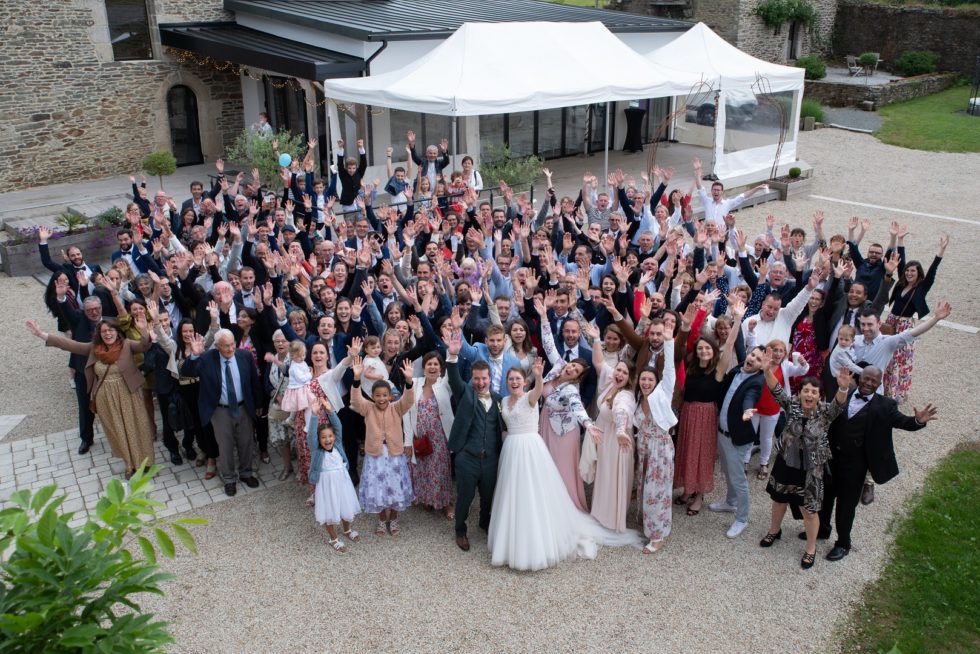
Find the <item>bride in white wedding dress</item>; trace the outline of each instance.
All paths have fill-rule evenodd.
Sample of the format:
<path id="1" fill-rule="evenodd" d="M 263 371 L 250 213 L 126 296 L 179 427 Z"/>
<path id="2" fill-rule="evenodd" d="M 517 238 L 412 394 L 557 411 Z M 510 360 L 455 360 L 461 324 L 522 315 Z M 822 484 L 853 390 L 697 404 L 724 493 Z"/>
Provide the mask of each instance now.
<path id="1" fill-rule="evenodd" d="M 578 510 L 572 502 L 550 454 L 539 433 L 538 423 L 539 415 L 538 402 L 543 384 L 543 361 L 539 358 L 533 363 L 534 387 L 529 393 L 524 392 L 526 381 L 523 371 L 517 367 L 510 369 L 506 381 L 510 395 L 502 400 L 502 412 L 508 432 L 501 451 L 488 535 L 488 543 L 492 564 L 522 570 L 538 570 L 553 566 L 570 557 L 596 558 L 598 545 L 622 546 L 627 545 L 642 546 L 642 535 L 632 530 L 619 534 L 603 527 L 589 515 Z"/>

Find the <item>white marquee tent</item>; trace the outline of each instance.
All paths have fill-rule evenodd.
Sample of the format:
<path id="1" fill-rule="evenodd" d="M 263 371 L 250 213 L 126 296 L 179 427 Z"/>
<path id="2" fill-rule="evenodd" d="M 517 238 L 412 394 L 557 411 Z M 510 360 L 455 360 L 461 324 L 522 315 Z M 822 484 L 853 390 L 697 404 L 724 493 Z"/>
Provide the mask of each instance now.
<path id="1" fill-rule="evenodd" d="M 700 83 L 720 93 L 716 119 L 704 125 L 689 121 L 675 122 L 677 140 L 713 147 L 713 172 L 720 177 L 734 177 L 770 168 L 777 153 L 778 127 L 773 127 L 772 111 L 761 106 L 759 78 L 764 78 L 766 90 L 783 94 L 781 100 L 791 108 L 785 142 L 779 154 L 780 165 L 795 161 L 799 106 L 803 84 L 803 70 L 776 65 L 751 57 L 724 41 L 702 23 L 662 47 L 647 53 L 635 52 L 600 23 L 511 22 L 507 23 L 465 23 L 441 44 L 401 69 L 368 77 L 325 80 L 324 95 L 332 100 L 437 115 L 456 117 L 521 112 L 591 104 L 670 97 L 683 104 Z M 755 120 L 741 117 L 739 107 L 760 107 Z M 336 104 L 328 104 L 332 129 L 337 123 Z M 606 144 L 608 162 L 608 122 Z"/>
<path id="2" fill-rule="evenodd" d="M 427 54 L 399 70 L 362 78 L 331 79 L 324 82 L 324 95 L 337 100 L 423 113 L 454 116 L 470 116 L 539 110 L 621 100 L 635 100 L 684 94 L 699 77 L 670 70 L 651 62 L 622 42 L 601 23 L 512 22 L 508 23 L 465 23 L 451 36 Z"/>
<path id="3" fill-rule="evenodd" d="M 760 119 L 754 125 L 751 118 L 742 123 L 748 111 L 737 111 L 747 106 L 761 106 L 759 94 L 776 94 L 792 108 L 787 114 L 787 129 L 783 146 L 779 154 L 780 164 L 789 164 L 796 160 L 799 108 L 804 82 L 804 69 L 775 64 L 751 56 L 725 41 L 703 23 L 699 23 L 678 38 L 650 52 L 643 53 L 656 67 L 679 79 L 688 79 L 693 75 L 700 76 L 719 94 L 714 134 L 714 173 L 722 178 L 764 169 L 771 167 L 777 151 L 778 130 L 774 124 L 764 124 L 762 113 L 754 111 Z"/>

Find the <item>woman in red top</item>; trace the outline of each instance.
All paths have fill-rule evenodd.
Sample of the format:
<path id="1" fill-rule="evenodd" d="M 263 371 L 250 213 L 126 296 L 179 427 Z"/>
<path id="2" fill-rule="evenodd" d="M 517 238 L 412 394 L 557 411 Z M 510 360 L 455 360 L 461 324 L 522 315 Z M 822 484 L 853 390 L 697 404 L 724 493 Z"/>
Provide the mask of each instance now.
<path id="1" fill-rule="evenodd" d="M 765 385 L 756 407 L 756 413 L 751 420 L 759 435 L 760 442 L 759 467 L 756 477 L 761 480 L 767 479 L 769 474 L 769 462 L 776 428 L 781 410 L 780 406 L 769 389 Z M 766 347 L 774 366 L 773 374 L 786 393 L 786 397 L 790 396 L 789 380 L 794 377 L 806 375 L 810 367 L 800 353 L 794 353 L 793 360 L 786 359 L 787 347 L 783 340 L 775 339 L 768 343 Z M 749 447 L 743 460 L 747 472 L 753 449 Z"/>

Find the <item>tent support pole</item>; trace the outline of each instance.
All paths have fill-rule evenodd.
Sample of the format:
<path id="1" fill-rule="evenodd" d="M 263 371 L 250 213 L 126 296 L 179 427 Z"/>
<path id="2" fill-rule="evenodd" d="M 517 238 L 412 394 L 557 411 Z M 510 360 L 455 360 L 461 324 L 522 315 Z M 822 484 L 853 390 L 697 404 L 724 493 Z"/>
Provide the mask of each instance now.
<path id="1" fill-rule="evenodd" d="M 605 123 L 605 137 L 604 142 L 605 146 L 604 151 L 604 177 L 602 181 L 603 184 L 608 177 L 609 173 L 609 151 L 610 129 L 610 102 L 606 102 L 606 107 L 604 125 Z"/>
<path id="2" fill-rule="evenodd" d="M 458 129 L 457 124 L 457 116 L 452 116 L 452 143 L 453 153 L 450 168 L 451 171 L 456 170 L 456 161 L 458 153 L 458 142 L 457 133 Z"/>

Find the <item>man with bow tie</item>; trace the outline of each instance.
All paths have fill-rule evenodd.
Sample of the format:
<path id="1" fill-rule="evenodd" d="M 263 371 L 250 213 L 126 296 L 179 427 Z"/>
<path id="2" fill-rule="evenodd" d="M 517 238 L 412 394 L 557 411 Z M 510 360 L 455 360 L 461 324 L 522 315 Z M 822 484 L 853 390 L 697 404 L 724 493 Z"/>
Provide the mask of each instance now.
<path id="1" fill-rule="evenodd" d="M 831 483 L 827 485 L 820 517 L 821 527 L 817 537 L 829 538 L 831 516 L 835 497 L 837 502 L 836 526 L 837 530 L 837 541 L 826 557 L 828 561 L 838 561 L 848 555 L 851 548 L 851 530 L 866 475 L 869 471 L 877 484 L 882 484 L 897 476 L 899 471 L 893 445 L 892 432 L 895 428 L 910 431 L 920 430 L 937 415 L 937 408 L 930 403 L 921 409 L 913 409 L 914 417 L 899 412 L 896 401 L 875 392 L 881 383 L 882 370 L 874 366 L 866 366 L 859 377 L 857 389 L 851 392 L 844 411 L 830 426 L 829 440 L 832 453 L 831 466 Z"/>
<path id="2" fill-rule="evenodd" d="M 142 242 L 134 242 L 134 231 L 128 228 L 122 228 L 117 233 L 117 241 L 120 249 L 112 253 L 111 260 L 113 263 L 120 258 L 124 259 L 130 266 L 134 275 L 144 274 L 150 270 L 151 266 L 148 260 L 149 256 L 142 247 Z"/>
<path id="3" fill-rule="evenodd" d="M 73 245 L 68 247 L 62 254 L 68 260 L 63 264 L 55 264 L 51 259 L 47 242 L 50 237 L 50 230 L 41 226 L 38 230 L 39 245 L 38 249 L 42 263 L 46 268 L 54 273 L 63 272 L 67 275 L 70 286 L 77 296 L 79 289 L 79 273 L 83 273 L 88 282 L 88 294 L 94 293 L 95 287 L 91 281 L 94 274 L 103 272 L 97 264 L 90 265 L 85 262 L 81 249 Z"/>

